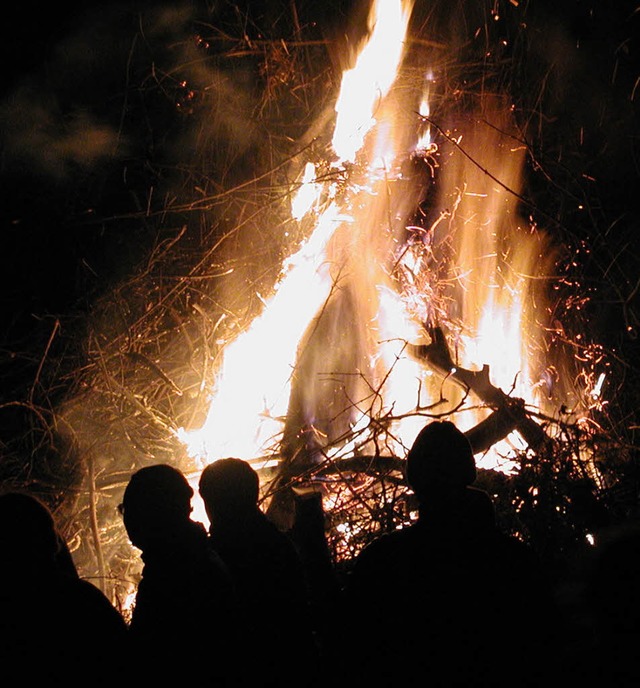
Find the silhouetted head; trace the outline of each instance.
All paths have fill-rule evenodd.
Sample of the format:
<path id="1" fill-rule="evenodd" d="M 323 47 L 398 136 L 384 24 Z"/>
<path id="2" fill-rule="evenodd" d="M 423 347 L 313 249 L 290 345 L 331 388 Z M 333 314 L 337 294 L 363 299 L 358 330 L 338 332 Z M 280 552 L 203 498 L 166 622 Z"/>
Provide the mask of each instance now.
<path id="1" fill-rule="evenodd" d="M 462 489 L 472 484 L 476 478 L 476 467 L 471 445 L 463 433 L 450 421 L 434 421 L 423 428 L 416 438 L 407 456 L 405 469 L 407 482 L 419 499 Z"/>
<path id="2" fill-rule="evenodd" d="M 192 510 L 191 500 L 193 491 L 186 478 L 180 470 L 167 464 L 158 464 L 140 469 L 132 475 L 124 493 L 121 510 L 129 538 L 136 547 L 143 550 L 153 541 L 161 539 L 181 525 L 190 520 L 190 514 Z"/>
<path id="3" fill-rule="evenodd" d="M 199 491 L 211 522 L 217 519 L 244 514 L 253 513 L 258 508 L 259 490 L 259 476 L 249 463 L 239 458 L 224 458 L 209 464 L 202 472 L 199 483 Z"/>
<path id="4" fill-rule="evenodd" d="M 0 547 L 6 567 L 23 570 L 36 570 L 40 566 L 52 567 L 60 552 L 60 541 L 53 517 L 48 507 L 34 496 L 19 492 L 12 492 L 0 495 Z"/>

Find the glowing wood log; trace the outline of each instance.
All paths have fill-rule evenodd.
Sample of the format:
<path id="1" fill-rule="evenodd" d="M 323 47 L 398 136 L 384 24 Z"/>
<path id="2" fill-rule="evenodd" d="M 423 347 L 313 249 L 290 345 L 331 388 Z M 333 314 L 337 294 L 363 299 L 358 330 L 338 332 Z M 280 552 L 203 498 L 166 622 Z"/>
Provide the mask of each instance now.
<path id="1" fill-rule="evenodd" d="M 537 451 L 549 444 L 550 439 L 540 424 L 533 420 L 526 410 L 523 399 L 511 397 L 490 382 L 489 366 L 485 365 L 480 371 L 473 371 L 457 366 L 453 361 L 442 330 L 436 327 L 427 329 L 432 341 L 427 345 L 409 345 L 408 349 L 411 355 L 424 362 L 435 371 L 476 395 L 481 401 L 494 410 L 493 414 L 470 430 L 466 434 L 471 443 L 475 453 L 485 450 L 514 430 L 518 431 L 532 450 Z"/>

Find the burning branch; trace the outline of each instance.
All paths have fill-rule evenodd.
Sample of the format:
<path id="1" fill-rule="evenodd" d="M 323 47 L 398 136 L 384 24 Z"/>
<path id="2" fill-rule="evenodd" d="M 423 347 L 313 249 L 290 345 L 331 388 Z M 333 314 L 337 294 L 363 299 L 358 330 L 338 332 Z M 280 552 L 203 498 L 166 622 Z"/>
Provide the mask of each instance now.
<path id="1" fill-rule="evenodd" d="M 426 328 L 431 338 L 431 343 L 427 345 L 409 345 L 408 350 L 417 359 L 425 362 L 433 369 L 444 377 L 452 380 L 467 391 L 472 391 L 483 403 L 495 410 L 489 417 L 466 433 L 476 453 L 486 450 L 496 442 L 502 439 L 514 430 L 518 431 L 530 447 L 536 452 L 550 443 L 550 438 L 541 426 L 533 420 L 527 412 L 522 399 L 511 397 L 490 382 L 489 365 L 484 365 L 480 371 L 473 371 L 457 366 L 453 361 L 442 330 L 438 327 Z"/>

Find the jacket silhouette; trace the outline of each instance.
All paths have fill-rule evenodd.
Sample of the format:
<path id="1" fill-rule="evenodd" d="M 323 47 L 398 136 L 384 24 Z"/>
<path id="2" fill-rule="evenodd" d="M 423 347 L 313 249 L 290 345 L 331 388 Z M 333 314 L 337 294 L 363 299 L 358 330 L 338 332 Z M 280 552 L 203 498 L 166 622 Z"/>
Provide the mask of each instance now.
<path id="1" fill-rule="evenodd" d="M 517 539 L 501 532 L 496 525 L 493 503 L 487 493 L 472 486 L 477 474 L 472 449 L 463 434 L 449 421 L 436 421 L 424 427 L 406 457 L 406 478 L 418 501 L 419 520 L 399 530 L 381 535 L 361 552 L 348 579 L 346 593 L 355 646 L 349 665 L 350 678 L 375 687 L 406 685 L 417 680 L 419 684 L 452 688 L 466 686 L 543 686 L 553 676 L 548 658 L 554 647 L 550 639 L 558 619 L 551 589 L 535 553 Z"/>
<path id="2" fill-rule="evenodd" d="M 57 529 L 51 511 L 43 502 L 28 493 L 13 492 L 0 495 L 0 550 L 2 554 L 0 573 L 0 664 L 4 677 L 15 677 L 16 684 L 79 688 L 89 685 L 103 687 L 121 683 L 126 686 L 128 674 L 128 640 L 126 624 L 122 616 L 100 589 L 79 576 L 65 543 Z"/>

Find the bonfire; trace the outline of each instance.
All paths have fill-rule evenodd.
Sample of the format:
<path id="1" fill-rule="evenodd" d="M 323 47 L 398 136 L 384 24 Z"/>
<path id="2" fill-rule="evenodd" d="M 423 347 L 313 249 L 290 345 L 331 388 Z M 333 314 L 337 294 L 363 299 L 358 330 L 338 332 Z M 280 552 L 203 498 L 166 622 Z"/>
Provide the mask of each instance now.
<path id="1" fill-rule="evenodd" d="M 69 391 L 52 413 L 51 443 L 63 448 L 59 466 L 67 532 L 82 574 L 98 582 L 124 611 L 136 585 L 140 562 L 127 539 L 116 509 L 131 471 L 164 461 L 180 466 L 195 486 L 203 466 L 227 455 L 247 459 L 261 475 L 263 507 L 285 531 L 294 525 L 297 501 L 312 493 L 320 496 L 326 520 L 326 537 L 337 569 L 347 569 L 354 556 L 378 533 L 401 526 L 417 517 L 413 497 L 403 482 L 403 458 L 420 428 L 433 419 L 452 419 L 468 436 L 476 454 L 480 484 L 495 497 L 501 526 L 545 552 L 583 541 L 617 508 L 628 451 L 607 417 L 610 358 L 578 313 L 585 297 L 575 274 L 576 261 L 556 220 L 531 197 L 526 177 L 532 156 L 526 119 L 505 76 L 513 67 L 503 41 L 487 36 L 483 61 L 469 59 L 478 51 L 478 33 L 459 37 L 420 4 L 397 0 L 364 2 L 343 33 L 320 39 L 292 15 L 290 35 L 268 39 L 248 29 L 233 35 L 214 19 L 188 25 L 174 72 L 149 71 L 145 84 L 167 94 L 188 129 L 194 157 L 179 194 L 167 195 L 138 215 L 139 222 L 157 222 L 159 240 L 138 272 L 97 301 L 86 329 L 84 364 L 70 373 Z M 258 64 L 262 91 L 251 100 L 251 118 L 241 127 L 234 114 L 248 107 L 239 83 Z M 195 518 L 207 520 L 196 499 Z"/>

